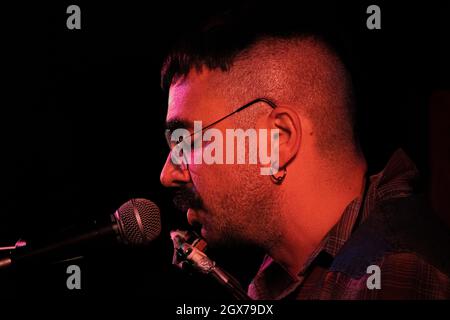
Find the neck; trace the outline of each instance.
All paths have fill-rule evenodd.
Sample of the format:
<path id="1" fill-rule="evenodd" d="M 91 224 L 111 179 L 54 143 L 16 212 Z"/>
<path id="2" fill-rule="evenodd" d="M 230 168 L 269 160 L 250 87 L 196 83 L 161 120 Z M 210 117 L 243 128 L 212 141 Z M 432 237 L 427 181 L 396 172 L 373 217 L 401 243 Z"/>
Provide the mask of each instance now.
<path id="1" fill-rule="evenodd" d="M 268 253 L 273 259 L 279 263 L 293 276 L 297 275 L 312 252 L 316 249 L 320 242 L 339 220 L 348 204 L 356 198 L 363 196 L 366 168 L 365 161 L 349 169 L 344 179 L 331 179 L 332 174 L 327 175 L 320 169 L 321 173 L 314 175 L 305 175 L 296 179 L 291 179 L 291 185 L 286 185 L 286 199 L 291 199 L 283 204 L 281 213 L 283 233 L 277 244 L 270 249 Z M 303 187 L 299 187 L 297 181 L 302 181 Z"/>

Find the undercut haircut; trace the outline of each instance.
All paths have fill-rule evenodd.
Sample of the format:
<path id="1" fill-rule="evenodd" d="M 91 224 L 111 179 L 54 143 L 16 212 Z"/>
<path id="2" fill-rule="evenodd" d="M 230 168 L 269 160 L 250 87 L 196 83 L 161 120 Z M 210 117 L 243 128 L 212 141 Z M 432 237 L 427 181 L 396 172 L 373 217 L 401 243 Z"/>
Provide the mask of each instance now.
<path id="1" fill-rule="evenodd" d="M 202 72 L 203 70 L 220 71 L 227 77 L 222 83 L 228 93 L 240 98 L 232 101 L 241 101 L 241 105 L 252 99 L 262 97 L 270 99 L 279 104 L 285 103 L 297 106 L 300 114 L 310 119 L 313 125 L 317 140 L 318 147 L 324 156 L 332 160 L 339 159 L 343 152 L 351 152 L 359 155 L 360 150 L 356 132 L 356 105 L 352 79 L 353 57 L 351 41 L 346 34 L 345 27 L 338 21 L 336 7 L 328 5 L 326 10 L 319 4 L 290 8 L 286 5 L 279 5 L 275 7 L 264 7 L 258 4 L 248 3 L 240 7 L 211 18 L 200 27 L 188 31 L 178 39 L 164 61 L 161 74 L 161 84 L 163 91 L 167 94 L 172 84 L 185 78 L 192 71 Z M 244 113 L 235 119 L 246 117 Z"/>

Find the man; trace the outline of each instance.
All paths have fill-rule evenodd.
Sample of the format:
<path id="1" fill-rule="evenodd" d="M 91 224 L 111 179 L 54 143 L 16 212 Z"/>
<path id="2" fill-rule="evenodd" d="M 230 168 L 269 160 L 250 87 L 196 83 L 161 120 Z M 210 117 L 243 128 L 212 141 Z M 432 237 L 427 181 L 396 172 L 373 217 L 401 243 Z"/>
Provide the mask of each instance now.
<path id="1" fill-rule="evenodd" d="M 168 91 L 167 125 L 172 152 L 177 143 L 170 134 L 180 128 L 186 129 L 195 141 L 194 121 L 198 121 L 225 134 L 226 130 L 234 128 L 264 130 L 277 129 L 278 156 L 277 167 L 270 176 L 260 174 L 263 164 L 208 164 L 189 161 L 198 151 L 195 147 L 184 164 L 174 163 L 174 158 L 169 155 L 161 174 L 161 181 L 164 186 L 178 188 L 181 192 L 176 202 L 187 211 L 188 223 L 201 225 L 201 234 L 210 245 L 230 245 L 249 244 L 263 248 L 267 255 L 259 271 L 248 288 L 249 297 L 256 299 L 423 299 L 450 299 L 449 254 L 444 245 L 450 242 L 449 232 L 426 215 L 429 211 L 422 197 L 414 194 L 413 183 L 417 176 L 417 169 L 400 149 L 394 154 L 381 173 L 367 177 L 367 164 L 355 134 L 355 101 L 351 76 L 339 52 L 326 33 L 309 28 L 293 32 L 282 32 L 255 23 L 230 21 L 225 20 L 210 26 L 174 50 L 167 59 L 162 72 L 163 87 Z M 247 142 L 245 149 L 247 157 L 251 146 Z"/>

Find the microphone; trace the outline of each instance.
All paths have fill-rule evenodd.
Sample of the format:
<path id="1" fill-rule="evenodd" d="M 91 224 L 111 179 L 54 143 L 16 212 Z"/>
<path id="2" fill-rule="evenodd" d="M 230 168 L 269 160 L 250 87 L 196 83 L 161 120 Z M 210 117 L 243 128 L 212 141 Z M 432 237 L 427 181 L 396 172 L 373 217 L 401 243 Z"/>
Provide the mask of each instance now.
<path id="1" fill-rule="evenodd" d="M 105 225 L 86 232 L 79 233 L 74 236 L 54 242 L 46 246 L 21 253 L 17 253 L 10 257 L 0 259 L 0 269 L 13 265 L 20 264 L 37 260 L 50 254 L 77 245 L 98 241 L 114 235 L 118 242 L 128 245 L 135 246 L 147 244 L 156 238 L 161 233 L 160 211 L 157 205 L 151 201 L 146 199 L 131 199 L 125 203 L 111 215 L 111 221 Z"/>

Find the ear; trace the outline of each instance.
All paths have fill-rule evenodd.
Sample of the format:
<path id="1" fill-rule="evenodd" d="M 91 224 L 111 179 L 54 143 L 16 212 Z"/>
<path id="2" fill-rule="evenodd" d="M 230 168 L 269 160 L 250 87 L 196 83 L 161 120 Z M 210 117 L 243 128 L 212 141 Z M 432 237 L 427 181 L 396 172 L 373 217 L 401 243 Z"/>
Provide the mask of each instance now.
<path id="1" fill-rule="evenodd" d="M 269 128 L 275 129 L 279 129 L 279 167 L 284 168 L 295 158 L 300 148 L 302 137 L 302 131 L 301 120 L 298 114 L 294 109 L 287 106 L 278 106 L 273 109 L 271 113 L 267 119 Z"/>

